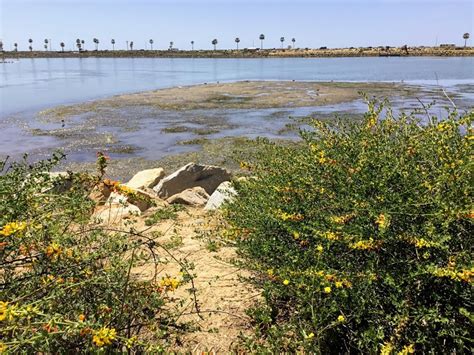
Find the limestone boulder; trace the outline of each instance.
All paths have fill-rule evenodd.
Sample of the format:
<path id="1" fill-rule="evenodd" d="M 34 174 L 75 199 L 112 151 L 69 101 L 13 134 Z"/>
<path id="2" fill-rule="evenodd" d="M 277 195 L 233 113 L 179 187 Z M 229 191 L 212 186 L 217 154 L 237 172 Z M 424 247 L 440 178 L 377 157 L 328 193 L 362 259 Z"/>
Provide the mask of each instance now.
<path id="1" fill-rule="evenodd" d="M 167 202 L 171 204 L 182 204 L 192 206 L 204 206 L 209 199 L 209 195 L 204 188 L 198 186 L 190 189 L 187 189 L 179 193 L 174 195 L 167 199 Z"/>
<path id="2" fill-rule="evenodd" d="M 162 198 L 168 198 L 185 190 L 198 186 L 203 188 L 210 196 L 222 182 L 230 180 L 231 176 L 227 170 L 219 167 L 206 165 L 201 165 L 193 163 L 189 163 L 170 175 L 162 179 L 154 189 L 158 196 Z"/>
<path id="3" fill-rule="evenodd" d="M 125 219 L 133 218 L 141 215 L 140 209 L 136 206 L 128 203 L 122 204 L 110 204 L 108 203 L 103 206 L 99 207 L 96 211 L 92 216 L 92 220 L 100 223 L 111 224 L 118 223 Z"/>
<path id="4" fill-rule="evenodd" d="M 225 202 L 230 201 L 237 195 L 237 193 L 230 181 L 222 182 L 210 197 L 205 206 L 205 210 L 215 210 L 220 208 Z"/>
<path id="5" fill-rule="evenodd" d="M 132 188 L 137 189 L 153 188 L 158 184 L 161 179 L 165 176 L 165 171 L 161 168 L 156 168 L 154 169 L 149 169 L 141 171 L 135 174 L 125 185 Z"/>

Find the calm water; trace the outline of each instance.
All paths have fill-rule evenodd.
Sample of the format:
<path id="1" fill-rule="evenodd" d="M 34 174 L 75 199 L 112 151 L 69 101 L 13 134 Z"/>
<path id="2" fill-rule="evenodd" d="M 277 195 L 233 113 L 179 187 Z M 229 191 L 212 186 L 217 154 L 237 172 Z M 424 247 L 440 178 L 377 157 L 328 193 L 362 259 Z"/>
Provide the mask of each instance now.
<path id="1" fill-rule="evenodd" d="M 474 83 L 474 58 L 441 58 L 419 57 L 395 58 L 317 58 L 231 59 L 177 59 L 123 58 L 45 59 L 24 59 L 10 63 L 0 64 L 0 119 L 15 113 L 32 111 L 61 104 L 85 101 L 116 94 L 207 82 L 245 80 L 288 80 L 345 81 L 402 81 L 421 84 L 449 86 Z"/>

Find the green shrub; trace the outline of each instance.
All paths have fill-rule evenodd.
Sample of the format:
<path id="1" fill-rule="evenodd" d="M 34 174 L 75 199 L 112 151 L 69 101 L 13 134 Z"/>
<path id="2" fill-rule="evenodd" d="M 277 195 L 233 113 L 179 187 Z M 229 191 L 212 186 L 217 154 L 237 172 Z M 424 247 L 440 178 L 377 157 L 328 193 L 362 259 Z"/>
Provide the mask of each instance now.
<path id="1" fill-rule="evenodd" d="M 383 106 L 371 101 L 363 122 L 344 121 L 328 122 L 314 121 L 310 130 L 301 133 L 304 144 L 300 147 L 283 147 L 264 141 L 257 159 L 241 164 L 250 170 L 255 177 L 237 183 L 238 197 L 225 211 L 231 234 L 235 235 L 241 251 L 257 275 L 255 280 L 264 290 L 265 303 L 251 311 L 257 324 L 257 334 L 265 338 L 265 342 L 255 341 L 249 345 L 254 350 L 270 349 L 292 351 L 303 350 L 327 353 L 355 352 L 406 353 L 417 351 L 442 353 L 469 352 L 473 348 L 472 333 L 474 317 L 472 307 L 473 253 L 474 235 L 472 147 L 474 114 L 448 113 L 445 120 L 439 121 L 432 117 L 429 123 L 423 124 L 413 115 L 394 117 L 389 109 L 382 120 Z"/>
<path id="2" fill-rule="evenodd" d="M 146 280 L 138 276 L 137 267 L 148 267 L 150 271 L 158 269 L 153 262 L 158 251 L 159 244 L 149 237 L 139 233 L 130 225 L 123 228 L 103 226 L 90 220 L 95 204 L 88 197 L 92 189 L 100 183 L 106 167 L 105 156 L 99 155 L 99 175 L 72 174 L 61 178 L 52 178 L 48 172 L 63 158 L 56 154 L 52 159 L 31 165 L 26 162 L 0 165 L 0 352 L 41 352 L 45 353 L 107 350 L 124 351 L 161 350 L 166 344 L 168 326 L 172 321 L 172 317 L 164 308 L 168 292 L 173 291 L 180 283 L 179 279 L 168 277 L 159 279 L 156 273 Z"/>

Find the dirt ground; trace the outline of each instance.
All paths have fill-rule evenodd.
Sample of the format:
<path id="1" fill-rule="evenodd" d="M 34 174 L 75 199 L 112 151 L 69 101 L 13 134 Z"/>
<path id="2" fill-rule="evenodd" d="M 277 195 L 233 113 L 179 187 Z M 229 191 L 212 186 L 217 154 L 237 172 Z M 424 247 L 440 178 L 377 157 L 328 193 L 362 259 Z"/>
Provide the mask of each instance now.
<path id="1" fill-rule="evenodd" d="M 253 288 L 245 279 L 250 276 L 248 271 L 243 270 L 234 262 L 237 257 L 235 247 L 224 244 L 211 248 L 210 244 L 215 236 L 208 234 L 215 225 L 215 218 L 212 213 L 207 213 L 201 208 L 188 207 L 178 213 L 177 218 L 166 220 L 158 223 L 151 228 L 146 226 L 144 222 L 156 209 L 151 209 L 135 219 L 134 227 L 139 231 L 146 231 L 147 236 L 159 231 L 160 236 L 156 241 L 164 246 L 174 256 L 171 257 L 164 252 L 160 255 L 159 277 L 175 277 L 180 274 L 181 264 L 194 265 L 190 273 L 195 275 L 193 284 L 185 284 L 169 295 L 175 300 L 167 306 L 173 309 L 173 314 L 181 315 L 175 320 L 179 324 L 185 324 L 187 331 L 176 339 L 172 350 L 179 352 L 191 352 L 195 353 L 210 352 L 226 353 L 239 348 L 240 335 L 252 335 L 250 318 L 245 312 L 260 296 L 259 291 Z M 150 278 L 156 269 L 151 264 L 135 270 L 136 277 Z M 113 225 L 123 223 L 123 220 L 111 218 L 108 223 Z M 188 292 L 191 287 L 195 289 L 194 293 Z"/>

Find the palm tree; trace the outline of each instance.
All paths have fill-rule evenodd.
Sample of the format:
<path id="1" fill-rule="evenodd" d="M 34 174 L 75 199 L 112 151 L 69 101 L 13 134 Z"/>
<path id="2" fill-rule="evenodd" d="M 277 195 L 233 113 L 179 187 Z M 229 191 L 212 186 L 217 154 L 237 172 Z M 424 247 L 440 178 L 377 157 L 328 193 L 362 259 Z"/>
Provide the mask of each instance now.
<path id="1" fill-rule="evenodd" d="M 62 50 L 63 53 L 64 51 L 65 44 L 63 41 L 62 43 L 61 41 L 60 46 Z"/>
<path id="2" fill-rule="evenodd" d="M 263 41 L 265 40 L 265 36 L 264 34 L 260 34 L 259 38 L 261 42 L 261 49 L 263 49 Z"/>
<path id="3" fill-rule="evenodd" d="M 134 50 L 133 49 L 134 42 L 132 41 L 130 41 L 130 50 Z"/>
<path id="4" fill-rule="evenodd" d="M 239 48 L 240 38 L 238 37 L 235 38 L 236 47 L 237 51 Z"/>
<path id="5" fill-rule="evenodd" d="M 295 48 L 295 44 L 296 40 L 297 39 L 293 38 L 292 37 L 293 49 Z"/>
<path id="6" fill-rule="evenodd" d="M 3 43 L 0 39 L 0 52 L 3 52 Z"/>
<path id="7" fill-rule="evenodd" d="M 470 34 L 468 33 L 464 33 L 463 36 L 464 41 L 465 39 L 465 43 L 464 47 L 468 46 L 467 45 L 467 41 L 470 37 Z"/>
<path id="8" fill-rule="evenodd" d="M 281 37 L 280 39 L 281 45 L 282 50 L 283 48 L 283 44 L 285 40 L 285 37 Z"/>
<path id="9" fill-rule="evenodd" d="M 44 42 L 44 47 L 47 52 L 48 47 L 48 43 L 49 43 L 48 39 L 45 39 Z"/>
<path id="10" fill-rule="evenodd" d="M 154 43 L 153 39 L 150 39 L 149 42 L 151 46 L 151 50 L 153 50 L 153 43 Z"/>
<path id="11" fill-rule="evenodd" d="M 212 42 L 211 42 L 214 47 L 214 50 L 216 50 L 216 47 L 218 43 L 218 40 L 217 39 L 213 39 Z"/>
<path id="12" fill-rule="evenodd" d="M 115 39 L 111 39 L 111 43 L 113 47 L 113 52 L 115 49 L 114 50 L 115 45 Z"/>
<path id="13" fill-rule="evenodd" d="M 192 49 L 191 47 L 192 51 L 194 51 L 194 41 L 191 41 L 191 45 Z"/>
<path id="14" fill-rule="evenodd" d="M 76 45 L 80 53 L 81 49 L 81 41 L 80 39 L 76 39 Z"/>
<path id="15" fill-rule="evenodd" d="M 29 50 L 32 51 L 33 49 L 32 45 L 33 41 L 30 37 L 30 39 L 28 41 L 30 45 L 29 46 Z"/>
<path id="16" fill-rule="evenodd" d="M 94 50 L 98 51 L 99 40 L 96 38 L 94 38 L 93 41 L 95 43 L 96 47 L 96 49 Z"/>
<path id="17" fill-rule="evenodd" d="M 172 50 L 173 48 L 174 42 L 172 41 L 170 41 L 169 46 L 169 50 Z"/>
<path id="18" fill-rule="evenodd" d="M 18 43 L 14 43 L 14 51 L 17 52 L 18 50 Z"/>

